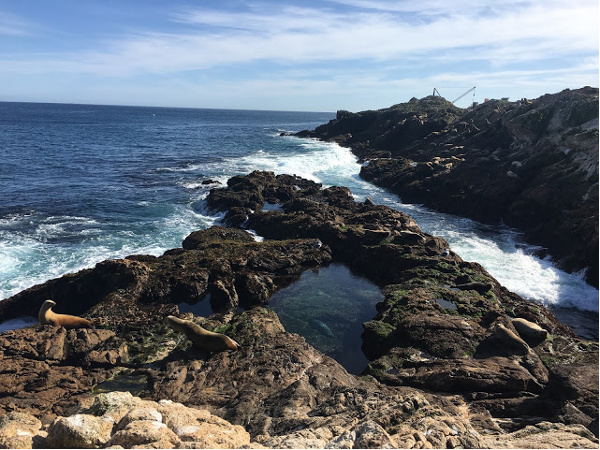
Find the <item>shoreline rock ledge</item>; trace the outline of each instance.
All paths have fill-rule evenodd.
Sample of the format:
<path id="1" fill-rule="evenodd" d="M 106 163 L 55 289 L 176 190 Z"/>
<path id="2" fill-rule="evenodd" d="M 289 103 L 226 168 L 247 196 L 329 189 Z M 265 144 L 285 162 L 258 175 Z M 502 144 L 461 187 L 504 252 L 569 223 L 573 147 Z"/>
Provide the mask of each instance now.
<path id="1" fill-rule="evenodd" d="M 96 329 L 70 329 L 35 326 L 0 333 L 0 446 L 30 448 L 74 447 L 109 448 L 598 448 L 598 343 L 580 339 L 542 306 L 533 304 L 506 290 L 478 264 L 464 261 L 452 252 L 444 240 L 424 233 L 408 215 L 382 206 L 355 202 L 347 188 L 323 186 L 295 176 L 256 172 L 230 179 L 226 188 L 212 190 L 207 200 L 209 207 L 224 212 L 228 228 L 217 226 L 190 234 L 180 247 L 161 256 L 133 255 L 124 259 L 104 261 L 91 268 L 38 285 L 0 302 L 0 322 L 21 315 L 34 315 L 47 298 L 55 299 L 57 312 L 80 315 L 92 321 Z M 349 374 L 339 363 L 315 349 L 300 336 L 286 331 L 268 303 L 273 292 L 297 280 L 303 271 L 325 266 L 332 262 L 341 263 L 380 286 L 385 296 L 372 320 L 364 324 L 363 351 L 371 363 L 361 376 Z M 164 320 L 169 314 L 191 320 L 209 330 L 225 334 L 242 345 L 238 352 L 207 353 L 194 348 L 186 337 L 169 327 Z M 204 317 L 179 312 L 179 305 L 205 303 L 214 313 Z M 519 335 L 511 319 L 518 317 L 538 325 L 535 333 Z M 254 230 L 265 242 L 256 242 L 244 228 Z"/>
<path id="2" fill-rule="evenodd" d="M 354 113 L 338 111 L 336 118 L 312 131 L 302 131 L 296 135 L 335 142 L 348 147 L 364 162 L 359 176 L 399 195 L 406 203 L 418 203 L 439 211 L 465 216 L 487 223 L 504 223 L 523 231 L 527 242 L 544 247 L 559 267 L 570 272 L 585 270 L 587 282 L 598 289 L 599 284 L 598 217 L 599 109 L 598 88 L 585 87 L 546 95 L 533 100 L 523 99 L 517 101 L 491 100 L 468 109 L 459 109 L 441 97 L 425 97 L 379 110 Z"/>

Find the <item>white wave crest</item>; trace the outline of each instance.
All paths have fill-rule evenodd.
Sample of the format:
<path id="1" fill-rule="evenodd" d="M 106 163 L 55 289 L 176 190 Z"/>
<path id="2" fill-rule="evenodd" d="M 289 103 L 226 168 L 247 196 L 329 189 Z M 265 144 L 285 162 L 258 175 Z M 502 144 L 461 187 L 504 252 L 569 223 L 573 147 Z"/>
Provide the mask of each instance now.
<path id="1" fill-rule="evenodd" d="M 247 173 L 257 169 L 271 171 L 277 174 L 293 174 L 317 182 L 323 183 L 328 186 L 336 184 L 335 179 L 343 180 L 352 175 L 357 174 L 360 167 L 357 163 L 357 157 L 352 154 L 349 149 L 343 148 L 337 144 L 312 140 L 308 143 L 296 138 L 297 142 L 297 151 L 291 151 L 287 153 L 275 152 L 271 153 L 264 150 L 259 150 L 250 155 L 228 160 L 225 164 L 229 164 L 229 169 L 238 174 Z"/>

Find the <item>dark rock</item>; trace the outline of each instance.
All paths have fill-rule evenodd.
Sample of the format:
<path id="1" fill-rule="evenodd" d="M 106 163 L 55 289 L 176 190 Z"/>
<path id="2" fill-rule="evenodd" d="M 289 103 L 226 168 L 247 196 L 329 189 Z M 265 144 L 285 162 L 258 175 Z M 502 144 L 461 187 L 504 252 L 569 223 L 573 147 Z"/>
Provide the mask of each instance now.
<path id="1" fill-rule="evenodd" d="M 136 390 L 142 398 L 156 400 L 166 398 L 205 409 L 245 428 L 255 440 L 271 445 L 307 446 L 309 441 L 322 447 L 390 444 L 410 446 L 485 446 L 466 418 L 467 405 L 505 420 L 507 430 L 520 428 L 522 415 L 598 427 L 598 344 L 580 340 L 545 308 L 526 301 L 502 287 L 479 264 L 462 261 L 453 251 L 441 258 L 449 243 L 426 233 L 406 214 L 381 206 L 354 202 L 346 188 L 321 189 L 318 184 L 295 177 L 258 172 L 230 180 L 228 188 L 210 191 L 210 207 L 226 212 L 238 207 L 248 210 L 246 225 L 267 239 L 256 243 L 246 231 L 215 227 L 189 235 L 183 248 L 170 250 L 160 257 L 135 256 L 122 260 L 106 261 L 88 269 L 28 289 L 0 303 L 0 321 L 28 312 L 33 316 L 45 298 L 53 298 L 66 313 L 81 314 L 93 320 L 98 328 L 77 330 L 33 326 L 0 334 L 0 413 L 26 411 L 48 424 L 57 416 L 80 411 L 93 393 L 108 389 Z M 333 262 L 340 262 L 380 285 L 386 299 L 377 306 L 377 315 L 364 326 L 363 347 L 371 362 L 364 378 L 351 375 L 334 360 L 321 354 L 298 335 L 286 332 L 273 311 L 264 308 L 273 292 L 295 281 L 303 271 Z M 241 344 L 240 351 L 211 354 L 195 349 L 186 338 L 163 323 L 167 315 L 181 316 L 213 331 L 225 334 Z M 553 335 L 520 355 L 495 341 L 494 330 L 500 326 L 512 329 L 510 316 L 522 317 L 538 324 Z M 215 314 L 205 318 L 179 313 L 177 304 L 210 301 Z M 466 283 L 484 283 L 489 290 L 457 290 L 450 287 Z M 281 210 L 263 211 L 264 202 L 281 205 Z"/>
<path id="2" fill-rule="evenodd" d="M 316 237 L 332 249 L 333 258 L 351 266 L 356 273 L 367 277 L 384 287 L 386 300 L 377 306 L 378 315 L 364 326 L 363 351 L 373 361 L 367 372 L 383 382 L 458 393 L 495 392 L 503 396 L 486 401 L 490 410 L 502 409 L 507 401 L 515 411 L 522 402 L 531 403 L 531 396 L 540 400 L 552 395 L 548 369 L 542 361 L 548 358 L 551 350 L 540 345 L 532 350 L 514 334 L 509 314 L 528 318 L 556 335 L 576 341 L 574 334 L 543 307 L 529 303 L 503 288 L 478 264 L 465 262 L 450 251 L 443 259 L 439 255 L 449 248 L 447 242 L 422 232 L 410 217 L 385 207 L 353 202 L 340 190 L 329 189 L 307 195 L 298 191 L 292 199 L 281 200 L 283 211 L 263 213 L 259 210 L 249 216 L 246 225 L 267 238 L 281 238 L 285 236 Z M 253 173 L 247 183 L 254 188 L 264 182 L 273 184 L 259 187 L 263 191 L 279 191 L 284 180 L 269 175 Z M 497 328 L 509 330 L 522 345 L 514 348 L 504 339 L 499 339 L 495 333 Z M 542 416 L 556 414 L 546 408 L 546 401 L 539 400 L 536 412 Z M 438 298 L 457 306 L 455 311 L 450 311 L 440 306 Z M 398 349 L 415 349 L 408 355 Z M 597 413 L 592 413 L 587 420 L 590 424 Z M 589 355 L 592 359 L 598 356 L 593 349 Z M 390 366 L 389 358 L 396 362 Z"/>
<path id="3" fill-rule="evenodd" d="M 468 283 L 458 284 L 452 287 L 462 290 L 473 290 L 483 295 L 484 294 L 492 289 L 492 283 L 471 282 L 473 283 Z"/>
<path id="4" fill-rule="evenodd" d="M 355 113 L 340 112 L 335 119 L 307 134 L 320 139 L 334 141 L 350 147 L 355 154 L 368 162 L 361 168 L 361 177 L 396 193 L 406 202 L 419 203 L 441 211 L 467 216 L 488 223 L 503 222 L 524 231 L 527 242 L 545 246 L 558 265 L 568 271 L 587 270 L 587 282 L 598 288 L 598 88 L 585 87 L 577 90 L 568 90 L 529 101 L 512 102 L 493 100 L 467 110 L 460 110 L 439 97 L 428 97 L 380 110 Z M 376 151 L 389 151 L 390 155 L 376 155 Z"/>

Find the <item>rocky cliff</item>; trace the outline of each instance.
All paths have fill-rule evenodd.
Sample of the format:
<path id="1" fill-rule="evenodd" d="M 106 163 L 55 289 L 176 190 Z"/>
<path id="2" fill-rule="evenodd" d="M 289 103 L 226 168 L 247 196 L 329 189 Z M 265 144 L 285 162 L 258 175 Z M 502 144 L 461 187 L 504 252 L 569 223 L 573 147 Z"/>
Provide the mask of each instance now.
<path id="1" fill-rule="evenodd" d="M 568 90 L 536 99 L 513 102 L 493 100 L 462 111 L 440 97 L 428 97 L 380 110 L 355 113 L 340 111 L 334 120 L 311 131 L 301 132 L 299 136 L 309 136 L 336 141 L 351 148 L 365 162 L 360 176 L 398 194 L 405 202 L 422 204 L 441 211 L 467 216 L 486 223 L 503 222 L 524 231 L 527 242 L 544 246 L 560 267 L 568 271 L 587 270 L 587 282 L 598 288 L 598 89 L 587 87 L 577 90 Z"/>
<path id="2" fill-rule="evenodd" d="M 541 306 L 530 303 L 503 288 L 478 264 L 464 261 L 452 252 L 445 241 L 422 232 L 410 216 L 383 206 L 355 202 L 346 187 L 322 188 L 319 184 L 293 176 L 259 172 L 230 179 L 227 188 L 210 191 L 208 206 L 225 213 L 225 222 L 233 228 L 214 227 L 193 233 L 178 247 L 159 257 L 135 255 L 122 260 L 105 261 L 89 269 L 38 285 L 0 302 L 0 321 L 26 314 L 34 316 L 45 298 L 55 299 L 58 312 L 83 315 L 95 324 L 96 329 L 67 330 L 50 326 L 32 326 L 0 334 L 0 445 L 27 447 L 131 447 L 190 448 L 376 448 L 597 447 L 598 421 L 598 344 L 580 339 Z M 386 299 L 377 306 L 377 315 L 364 325 L 363 350 L 371 362 L 362 376 L 350 375 L 340 364 L 319 352 L 298 335 L 287 332 L 268 305 L 272 292 L 296 280 L 303 271 L 333 262 L 343 263 L 380 286 Z M 236 352 L 207 353 L 192 346 L 188 339 L 165 324 L 166 315 L 181 316 L 234 339 L 243 346 Z M 204 318 L 179 313 L 180 303 L 210 302 L 214 314 Z M 544 335 L 520 337 L 511 319 L 521 317 L 540 325 Z M 250 228 L 268 239 L 256 243 L 250 234 L 238 228 Z M 108 393 L 127 390 L 134 395 Z"/>

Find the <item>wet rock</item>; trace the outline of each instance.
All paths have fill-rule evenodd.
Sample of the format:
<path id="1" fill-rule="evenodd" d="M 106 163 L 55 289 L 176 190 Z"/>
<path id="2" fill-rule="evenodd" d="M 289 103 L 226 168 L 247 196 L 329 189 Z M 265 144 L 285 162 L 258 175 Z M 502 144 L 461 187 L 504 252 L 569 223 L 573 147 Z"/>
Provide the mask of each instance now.
<path id="1" fill-rule="evenodd" d="M 361 169 L 361 177 L 393 191 L 409 203 L 422 203 L 437 210 L 471 217 L 483 222 L 496 223 L 500 220 L 524 231 L 527 241 L 545 246 L 559 265 L 570 272 L 587 268 L 587 281 L 598 288 L 598 88 L 585 87 L 577 90 L 567 90 L 526 102 L 511 102 L 492 100 L 467 110 L 460 110 L 441 98 L 431 96 L 376 111 L 340 114 L 332 121 L 304 134 L 350 147 L 357 156 L 369 160 Z"/>
<path id="2" fill-rule="evenodd" d="M 478 264 L 463 261 L 450 250 L 444 240 L 425 234 L 409 216 L 382 206 L 354 202 L 345 189 L 321 189 L 318 184 L 296 177 L 257 172 L 231 181 L 230 186 L 209 197 L 212 206 L 226 213 L 234 208 L 245 208 L 248 217 L 244 224 L 267 239 L 256 243 L 246 231 L 214 227 L 193 234 L 184 246 L 157 257 L 136 256 L 102 263 L 96 267 L 33 287 L 8 300 L 0 316 L 36 306 L 52 294 L 69 312 L 82 314 L 98 324 L 96 331 L 33 326 L 0 334 L 0 413 L 28 412 L 46 425 L 105 421 L 113 424 L 109 441 L 101 429 L 97 437 L 104 445 L 156 447 L 235 446 L 348 446 L 483 447 L 479 428 L 503 434 L 543 419 L 595 428 L 598 415 L 598 345 L 578 339 L 542 306 L 532 304 L 507 291 Z M 351 376 L 340 364 L 316 350 L 299 335 L 286 332 L 274 311 L 265 308 L 273 292 L 295 281 L 303 271 L 333 262 L 343 263 L 381 287 L 386 299 L 377 305 L 377 315 L 364 326 L 363 346 L 372 363 L 364 377 Z M 163 322 L 169 314 L 190 320 L 213 332 L 225 334 L 241 344 L 241 351 L 212 353 L 200 350 Z M 493 331 L 498 324 L 512 330 L 511 317 L 518 316 L 536 323 L 552 334 L 552 339 L 530 344 L 528 352 L 514 353 L 499 345 Z M 204 318 L 179 312 L 177 304 L 210 301 L 214 314 Z M 452 286 L 469 283 L 490 284 L 489 290 L 457 289 Z M 75 311 L 77 298 L 96 289 L 79 312 Z M 282 207 L 263 211 L 264 202 Z M 468 409 L 478 410 L 473 422 Z"/>
<path id="3" fill-rule="evenodd" d="M 192 233 L 185 238 L 182 244 L 182 247 L 187 250 L 201 249 L 208 244 L 224 241 L 244 242 L 248 243 L 254 241 L 250 234 L 240 229 L 219 227 L 212 227 L 207 230 L 197 231 Z"/>
<path id="4" fill-rule="evenodd" d="M 384 383 L 467 394 L 474 400 L 491 393 L 494 398 L 485 400 L 491 411 L 518 410 L 517 405 L 537 405 L 536 414 L 557 416 L 543 401 L 531 402 L 531 395 L 541 399 L 553 391 L 548 368 L 543 362 L 552 350 L 538 345 L 533 349 L 514 333 L 508 314 L 528 318 L 568 340 L 574 339 L 574 334 L 542 307 L 527 302 L 503 288 L 479 264 L 464 262 L 452 252 L 440 256 L 449 247 L 446 241 L 422 232 L 410 217 L 384 207 L 347 201 L 346 196 L 330 198 L 330 194 L 320 191 L 306 195 L 297 191 L 291 199 L 272 198 L 269 202 L 281 202 L 283 210 L 276 213 L 252 212 L 245 224 L 267 238 L 281 238 L 287 235 L 318 238 L 331 249 L 334 260 L 346 262 L 357 273 L 367 277 L 382 286 L 386 299 L 377 306 L 378 315 L 365 325 L 363 350 L 372 361 L 368 372 Z M 285 181 L 276 176 L 254 173 L 247 176 L 254 190 L 277 192 Z M 443 308 L 444 302 L 453 305 L 452 309 Z M 220 208 L 216 197 L 213 207 Z M 242 196 L 237 204 L 244 205 Z"/>

